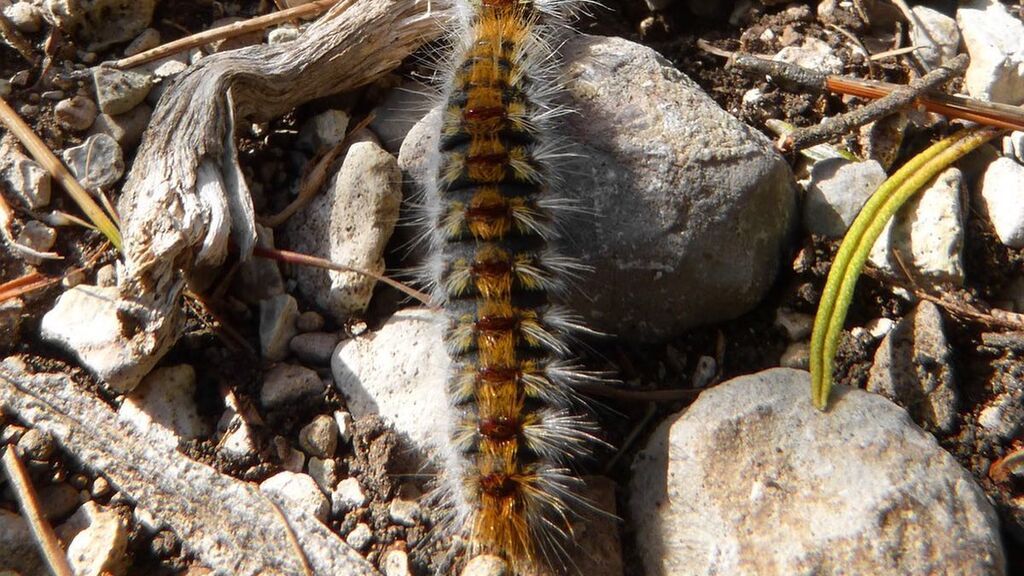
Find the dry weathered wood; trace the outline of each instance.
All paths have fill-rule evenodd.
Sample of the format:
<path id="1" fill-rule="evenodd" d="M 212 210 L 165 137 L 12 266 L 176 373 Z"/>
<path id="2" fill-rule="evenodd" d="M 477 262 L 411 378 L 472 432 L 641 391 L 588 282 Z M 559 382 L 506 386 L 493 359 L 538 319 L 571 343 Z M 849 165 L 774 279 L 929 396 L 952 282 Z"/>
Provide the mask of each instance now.
<path id="1" fill-rule="evenodd" d="M 115 326 L 130 318 L 131 332 L 107 343 L 88 342 L 89 350 L 75 343 L 74 335 L 59 333 L 60 327 L 54 327 L 53 340 L 62 342 L 91 370 L 103 379 L 121 378 L 120 389 L 130 389 L 176 339 L 182 316 L 181 293 L 183 282 L 195 269 L 217 266 L 224 260 L 231 239 L 245 259 L 250 256 L 256 239 L 252 202 L 239 165 L 234 142 L 235 122 L 260 122 L 279 116 L 309 100 L 354 89 L 373 81 L 394 68 L 417 47 L 440 34 L 449 13 L 444 4 L 434 1 L 430 12 L 422 0 L 342 0 L 308 28 L 297 40 L 282 44 L 254 46 L 208 56 L 178 76 L 157 105 L 118 204 L 124 240 L 124 266 L 119 270 L 118 303 L 101 311 Z M 132 364 L 103 369 L 103 362 L 114 354 Z"/>
<path id="2" fill-rule="evenodd" d="M 303 554 L 307 558 L 313 573 L 323 575 L 378 576 L 377 570 L 319 521 L 306 512 L 270 500 L 252 485 L 226 476 L 179 453 L 167 435 L 141 430 L 119 420 L 112 410 L 62 374 L 32 374 L 20 360 L 11 357 L 0 364 L 0 410 L 39 430 L 50 433 L 61 447 L 85 465 L 103 474 L 119 491 L 174 531 L 182 539 L 184 548 L 217 574 L 303 574 Z M 303 549 L 301 555 L 291 543 L 290 530 Z"/>

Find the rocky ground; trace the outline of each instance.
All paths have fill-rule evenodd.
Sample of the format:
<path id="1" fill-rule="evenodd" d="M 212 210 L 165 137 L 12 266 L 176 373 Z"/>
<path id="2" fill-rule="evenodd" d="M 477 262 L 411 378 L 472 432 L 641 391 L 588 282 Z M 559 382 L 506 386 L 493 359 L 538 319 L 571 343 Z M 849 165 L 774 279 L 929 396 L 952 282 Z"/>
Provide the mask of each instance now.
<path id="1" fill-rule="evenodd" d="M 1019 6 L 987 0 L 916 7 L 912 20 L 890 2 L 711 2 L 651 0 L 596 7 L 565 47 L 568 102 L 579 112 L 565 119 L 576 154 L 563 192 L 585 208 L 566 228 L 566 248 L 594 268 L 571 298 L 590 326 L 615 336 L 593 338 L 582 352 L 589 367 L 617 375 L 623 395 L 593 399 L 609 448 L 582 465 L 590 497 L 612 516 L 593 518 L 580 530 L 576 563 L 585 574 L 1024 574 L 1024 468 L 992 466 L 1024 449 L 1024 330 L 992 321 L 1024 312 L 1024 135 L 1006 134 L 942 174 L 883 233 L 860 280 L 840 346 L 832 410 L 820 414 L 809 403 L 808 342 L 816 307 L 837 243 L 869 194 L 904 161 L 953 128 L 941 118 L 914 110 L 848 135 L 812 159 L 773 151 L 772 119 L 806 127 L 859 103 L 839 97 L 789 93 L 765 79 L 733 70 L 697 43 L 785 60 L 824 71 L 903 83 L 963 51 L 972 65 L 954 88 L 978 98 L 1018 105 L 1024 102 L 1024 26 Z M 102 312 L 119 279 L 116 253 L 65 215 L 80 212 L 6 131 L 0 140 L 0 193 L 13 210 L 13 242 L 0 246 L 0 283 L 37 271 L 64 280 L 0 303 L 0 441 L 18 446 L 44 509 L 79 574 L 245 573 L 265 560 L 284 573 L 297 573 L 284 532 L 256 533 L 285 517 L 317 572 L 426 575 L 440 563 L 444 546 L 427 542 L 433 512 L 420 497 L 428 487 L 445 357 L 432 312 L 366 277 L 262 260 L 227 264 L 183 299 L 186 317 L 181 338 L 146 377 L 96 379 L 119 371 L 85 352 L 105 329 Z M 286 25 L 192 50 L 128 73 L 89 68 L 229 21 L 271 12 L 272 2 L 0 2 L 9 29 L 0 45 L 0 93 L 90 189 L 101 190 L 116 204 L 143 133 L 163 91 L 193 62 L 242 45 L 291 42 L 302 26 Z M 427 165 L 429 100 L 421 85 L 432 73 L 416 56 L 373 86 L 313 102 L 238 134 L 240 158 L 258 216 L 274 214 L 292 201 L 317 153 L 349 138 L 319 197 L 278 227 L 260 227 L 260 242 L 395 276 L 421 256 L 409 248 L 408 204 Z M 44 571 L 9 484 L 0 480 L 0 567 L 34 575 Z M 696 401 L 649 400 L 646 391 L 706 389 Z M 501 564 L 485 556 L 471 561 L 462 574 L 503 574 Z M 912 56 L 867 57 L 910 45 L 924 46 Z M 965 305 L 986 314 L 965 318 Z"/>

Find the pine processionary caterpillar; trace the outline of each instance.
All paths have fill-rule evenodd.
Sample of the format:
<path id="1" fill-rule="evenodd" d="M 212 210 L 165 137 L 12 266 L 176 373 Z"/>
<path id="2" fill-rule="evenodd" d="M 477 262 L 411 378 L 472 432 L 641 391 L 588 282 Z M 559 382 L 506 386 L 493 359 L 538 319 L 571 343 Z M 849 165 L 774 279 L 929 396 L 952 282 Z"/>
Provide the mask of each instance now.
<path id="1" fill-rule="evenodd" d="M 556 44 L 573 7 L 562 0 L 479 0 L 467 10 L 453 39 L 454 46 L 425 206 L 426 237 L 432 244 L 432 256 L 423 269 L 423 278 L 446 313 L 446 345 L 452 366 L 447 386 L 451 416 L 436 497 L 446 515 L 437 526 L 438 534 L 464 537 L 470 554 L 489 553 L 503 557 L 518 575 L 545 566 L 564 566 L 574 518 L 590 505 L 578 494 L 583 482 L 570 471 L 572 461 L 588 454 L 596 440 L 594 423 L 579 412 L 583 404 L 574 396 L 573 385 L 590 378 L 572 361 L 571 334 L 584 329 L 573 315 L 557 304 L 569 280 L 586 267 L 557 254 L 551 243 L 557 238 L 558 211 L 571 206 L 557 197 L 559 164 L 565 155 L 556 132 L 557 118 L 566 111 L 554 101 L 560 90 Z"/>

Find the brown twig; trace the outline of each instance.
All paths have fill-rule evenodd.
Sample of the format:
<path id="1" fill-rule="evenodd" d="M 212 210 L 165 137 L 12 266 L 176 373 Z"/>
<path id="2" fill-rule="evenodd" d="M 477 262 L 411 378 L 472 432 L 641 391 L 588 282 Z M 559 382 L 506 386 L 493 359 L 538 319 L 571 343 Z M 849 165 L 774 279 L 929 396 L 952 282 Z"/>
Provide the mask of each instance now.
<path id="1" fill-rule="evenodd" d="M 0 285 L 0 303 L 46 287 L 59 282 L 73 274 L 86 270 L 91 269 L 106 250 L 109 245 L 105 242 L 97 251 L 88 258 L 82 267 L 72 269 L 59 276 L 48 276 L 35 272 L 30 273 Z"/>
<path id="2" fill-rule="evenodd" d="M 908 86 L 898 86 L 887 94 L 863 106 L 845 114 L 830 118 L 817 125 L 795 130 L 781 140 L 778 145 L 781 150 L 786 151 L 803 148 L 828 141 L 837 136 L 848 133 L 857 128 L 911 106 L 925 93 L 940 86 L 965 70 L 968 60 L 967 55 L 960 55 L 922 77 L 914 80 Z"/>
<path id="3" fill-rule="evenodd" d="M 52 178 L 60 183 L 93 224 L 102 232 L 120 252 L 122 246 L 120 231 L 111 219 L 82 186 L 67 168 L 21 118 L 10 107 L 4 99 L 0 97 L 0 123 L 4 123 L 38 163 L 49 172 Z"/>
<path id="4" fill-rule="evenodd" d="M 350 145 L 353 135 L 370 124 L 374 118 L 374 114 L 371 112 L 345 135 L 343 140 L 316 159 L 312 160 L 313 167 L 309 170 L 302 182 L 297 197 L 278 213 L 257 220 L 264 225 L 273 228 L 279 226 L 312 200 L 317 195 L 328 175 L 327 171 L 341 153 Z"/>
<path id="5" fill-rule="evenodd" d="M 264 29 L 277 24 L 300 18 L 315 16 L 325 12 L 339 0 L 315 0 L 315 1 L 292 8 L 215 28 L 191 35 L 114 62 L 114 67 L 125 69 L 134 67 L 219 40 L 238 36 Z"/>
<path id="6" fill-rule="evenodd" d="M 257 246 L 253 250 L 254 256 L 270 259 L 277 261 L 363 275 L 388 285 L 406 294 L 434 310 L 439 310 L 439 307 L 432 303 L 428 295 L 397 281 L 382 275 L 320 258 L 290 251 L 266 248 Z"/>
<path id="7" fill-rule="evenodd" d="M 23 514 L 29 525 L 32 533 L 52 573 L 58 576 L 72 576 L 73 573 L 66 557 L 52 529 L 44 517 L 36 494 L 24 466 L 18 457 L 13 445 L 7 445 L 2 459 L 4 468 Z"/>

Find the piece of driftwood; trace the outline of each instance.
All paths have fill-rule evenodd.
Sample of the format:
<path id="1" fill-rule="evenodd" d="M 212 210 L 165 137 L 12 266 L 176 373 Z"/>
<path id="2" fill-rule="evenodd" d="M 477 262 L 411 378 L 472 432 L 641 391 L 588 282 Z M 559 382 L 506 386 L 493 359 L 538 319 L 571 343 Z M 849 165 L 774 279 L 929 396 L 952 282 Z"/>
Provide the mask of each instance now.
<path id="1" fill-rule="evenodd" d="M 176 339 L 181 323 L 181 289 L 196 270 L 216 266 L 225 260 L 230 242 L 237 246 L 243 259 L 250 256 L 256 240 L 253 205 L 239 165 L 234 140 L 236 122 L 265 122 L 315 98 L 351 90 L 375 80 L 392 69 L 421 44 L 438 36 L 451 11 L 444 3 L 419 0 L 341 0 L 293 42 L 249 47 L 208 56 L 179 75 L 164 93 L 155 110 L 118 203 L 124 241 L 124 260 L 117 279 L 120 300 L 102 313 L 117 315 L 108 323 L 122 326 L 121 336 L 102 346 L 91 340 L 88 350 L 75 344 L 74 334 L 62 334 L 56 324 L 49 338 L 71 349 L 85 366 L 106 381 L 119 380 L 118 390 L 131 389 Z M 115 356 L 122 359 L 137 358 L 137 366 L 102 367 L 106 359 Z"/>
<path id="2" fill-rule="evenodd" d="M 0 364 L 0 410 L 39 430 L 49 433 L 64 450 L 88 467 L 103 474 L 120 492 L 180 536 L 184 546 L 200 563 L 219 574 L 241 575 L 302 574 L 308 572 L 325 575 L 378 576 L 378 572 L 358 553 L 309 513 L 271 500 L 251 484 L 227 476 L 178 452 L 166 434 L 144 431 L 118 420 L 117 414 L 63 374 L 33 374 L 18 358 L 9 358 Z"/>

